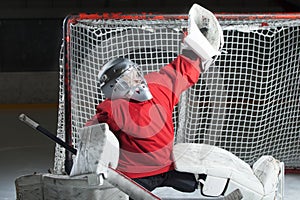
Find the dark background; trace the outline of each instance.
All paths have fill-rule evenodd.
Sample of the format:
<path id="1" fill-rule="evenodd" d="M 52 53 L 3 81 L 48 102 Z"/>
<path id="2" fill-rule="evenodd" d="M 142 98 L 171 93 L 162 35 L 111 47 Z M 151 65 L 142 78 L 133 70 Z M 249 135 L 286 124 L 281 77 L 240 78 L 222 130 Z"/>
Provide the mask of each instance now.
<path id="1" fill-rule="evenodd" d="M 242 0 L 207 0 L 197 1 L 185 0 L 181 1 L 173 0 L 1 0 L 0 5 L 0 72 L 25 72 L 58 71 L 58 65 L 59 51 L 62 40 L 62 26 L 63 20 L 68 14 L 81 12 L 92 13 L 114 12 L 133 13 L 147 12 L 150 13 L 165 13 L 186 14 L 193 3 L 197 3 L 216 13 L 224 12 L 235 13 L 249 12 L 253 13 L 272 12 L 296 12 L 300 11 L 300 0 L 254 0 L 250 1 Z"/>

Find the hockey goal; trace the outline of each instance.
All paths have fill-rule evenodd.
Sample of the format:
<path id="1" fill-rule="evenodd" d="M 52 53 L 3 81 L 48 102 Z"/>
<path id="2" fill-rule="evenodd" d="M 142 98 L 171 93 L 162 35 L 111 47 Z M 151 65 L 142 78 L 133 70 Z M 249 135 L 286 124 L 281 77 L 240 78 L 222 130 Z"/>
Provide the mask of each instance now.
<path id="1" fill-rule="evenodd" d="M 198 83 L 183 94 L 179 103 L 173 113 L 176 135 L 175 142 L 198 143 L 212 144 L 223 148 L 233 153 L 251 165 L 262 155 L 271 155 L 285 163 L 286 168 L 300 168 L 300 35 L 300 14 L 283 14 L 237 15 L 226 14 L 217 16 L 224 31 L 225 43 L 223 53 L 209 70 L 201 75 Z M 97 83 L 96 76 L 103 63 L 115 57 L 127 57 L 138 63 L 145 73 L 158 70 L 162 66 L 168 63 L 179 54 L 182 35 L 187 27 L 187 15 L 130 15 L 115 13 L 113 14 L 82 14 L 67 17 L 64 22 L 64 34 L 60 62 L 60 80 L 58 122 L 57 136 L 77 148 L 78 142 L 78 130 L 95 114 L 95 106 L 104 99 Z M 57 145 L 55 155 L 55 162 L 54 171 L 58 174 L 68 170 L 72 155 Z"/>

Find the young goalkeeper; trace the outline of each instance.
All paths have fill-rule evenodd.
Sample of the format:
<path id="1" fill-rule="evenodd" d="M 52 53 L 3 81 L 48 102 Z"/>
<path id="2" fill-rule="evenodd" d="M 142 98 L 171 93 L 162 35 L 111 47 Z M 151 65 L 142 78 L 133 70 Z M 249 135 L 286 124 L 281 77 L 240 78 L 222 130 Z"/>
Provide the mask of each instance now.
<path id="1" fill-rule="evenodd" d="M 183 48 L 182 53 L 175 58 L 172 62 L 162 68 L 157 72 L 153 72 L 143 76 L 138 65 L 125 58 L 116 58 L 110 61 L 103 66 L 98 75 L 100 86 L 107 100 L 100 103 L 97 107 L 95 116 L 91 120 L 87 122 L 87 125 L 92 125 L 98 123 L 107 123 L 112 131 L 119 140 L 120 148 L 120 155 L 117 170 L 129 177 L 147 189 L 151 191 L 157 187 L 166 186 L 172 187 L 177 190 L 185 192 L 193 192 L 198 186 L 197 180 L 193 174 L 174 170 L 174 162 L 172 154 L 174 138 L 174 127 L 172 119 L 172 112 L 182 93 L 197 82 L 200 74 L 206 70 L 222 45 L 222 34 L 220 29 L 211 31 L 216 35 L 218 42 L 217 47 L 212 45 L 212 41 L 208 41 L 207 37 L 200 32 L 201 26 L 205 25 L 207 31 L 207 18 L 216 26 L 219 27 L 216 19 L 209 11 L 204 24 L 198 16 L 198 9 L 204 9 L 196 5 L 190 13 L 190 23 L 189 32 L 183 43 Z"/>

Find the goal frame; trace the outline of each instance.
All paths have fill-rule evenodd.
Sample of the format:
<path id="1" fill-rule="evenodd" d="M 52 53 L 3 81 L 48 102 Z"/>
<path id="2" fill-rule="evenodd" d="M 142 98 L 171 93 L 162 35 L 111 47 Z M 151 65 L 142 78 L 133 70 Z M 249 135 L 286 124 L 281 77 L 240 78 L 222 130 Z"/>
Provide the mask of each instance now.
<path id="1" fill-rule="evenodd" d="M 70 76 L 70 58 L 68 54 L 70 47 L 69 25 L 77 22 L 75 21 L 85 19 L 90 20 L 103 19 L 132 20 L 151 20 L 174 19 L 178 19 L 187 20 L 188 16 L 184 14 L 177 14 L 171 15 L 146 13 L 136 14 L 113 13 L 93 14 L 81 13 L 77 15 L 70 15 L 66 17 L 63 23 L 63 39 L 62 52 L 61 63 L 64 67 L 64 102 L 60 102 L 64 105 L 64 123 L 65 124 L 64 129 L 65 136 L 64 140 L 71 146 L 73 146 L 72 141 L 72 124 L 70 116 L 71 114 L 71 105 Z M 220 13 L 216 14 L 217 18 L 223 20 L 237 20 L 235 19 L 243 20 L 266 19 L 273 19 L 277 20 L 284 19 L 294 19 L 300 20 L 300 13 L 255 13 L 247 14 L 239 13 L 241 14 L 229 13 Z M 68 174 L 71 169 L 72 165 L 72 155 L 69 151 L 65 151 L 65 170 Z M 298 168 L 297 169 L 293 169 L 293 173 L 300 171 Z M 261 23 L 262 26 L 268 26 L 268 24 Z"/>

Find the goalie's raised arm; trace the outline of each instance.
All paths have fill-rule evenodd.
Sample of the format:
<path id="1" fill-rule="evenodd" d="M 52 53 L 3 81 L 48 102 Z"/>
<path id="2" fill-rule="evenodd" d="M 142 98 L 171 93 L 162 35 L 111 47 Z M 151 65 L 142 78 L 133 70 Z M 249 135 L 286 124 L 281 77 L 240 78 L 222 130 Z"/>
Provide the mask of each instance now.
<path id="1" fill-rule="evenodd" d="M 221 27 L 217 19 L 213 13 L 197 4 L 194 4 L 191 8 L 189 12 L 189 18 L 188 35 L 184 38 L 182 54 L 190 57 L 190 52 L 188 51 L 192 51 L 201 58 L 202 64 L 201 66 L 203 71 L 207 70 L 209 66 L 213 63 L 217 56 L 220 55 L 220 52 L 223 46 L 224 41 L 223 34 Z"/>

